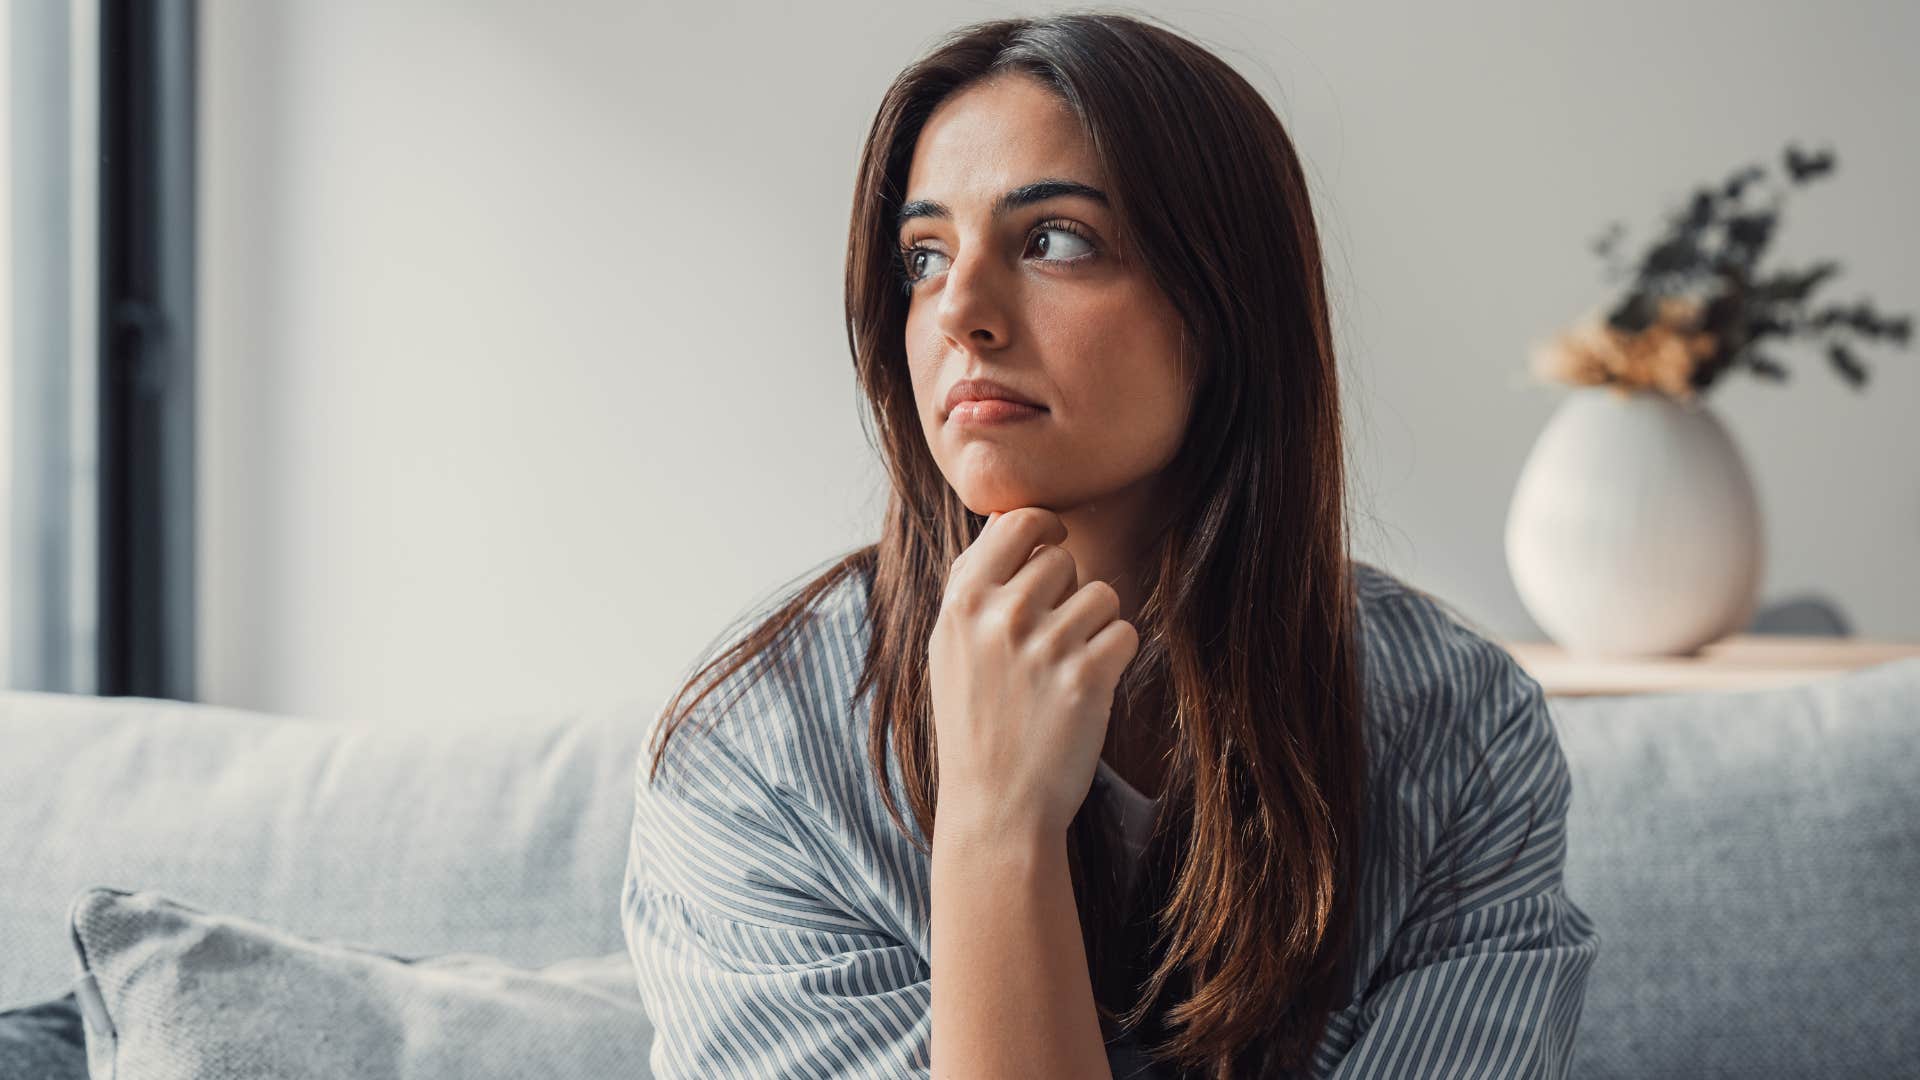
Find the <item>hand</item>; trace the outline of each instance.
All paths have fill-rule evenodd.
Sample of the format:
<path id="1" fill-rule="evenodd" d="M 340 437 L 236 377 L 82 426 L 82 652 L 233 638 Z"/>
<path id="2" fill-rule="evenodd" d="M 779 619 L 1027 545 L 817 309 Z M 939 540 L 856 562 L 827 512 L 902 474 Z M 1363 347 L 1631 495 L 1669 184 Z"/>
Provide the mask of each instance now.
<path id="1" fill-rule="evenodd" d="M 1041 507 L 1023 507 L 990 517 L 980 536 L 952 564 L 928 649 L 936 734 L 939 788 L 936 821 L 994 832 L 1009 829 L 1063 835 L 1089 792 L 1120 677 L 1139 647 L 1135 626 L 1120 617 L 1119 594 L 1103 580 L 1079 585 L 1077 563 L 1059 544 L 1068 533 L 1059 516 Z"/>

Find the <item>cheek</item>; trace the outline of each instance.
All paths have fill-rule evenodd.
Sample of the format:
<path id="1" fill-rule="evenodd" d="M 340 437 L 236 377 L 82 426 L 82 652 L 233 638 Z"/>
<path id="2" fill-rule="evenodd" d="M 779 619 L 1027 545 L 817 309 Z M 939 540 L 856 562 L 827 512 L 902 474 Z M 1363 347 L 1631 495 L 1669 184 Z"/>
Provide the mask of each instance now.
<path id="1" fill-rule="evenodd" d="M 916 328 L 910 317 L 904 337 L 906 361 L 917 409 L 924 417 L 937 410 L 937 403 L 932 399 L 938 390 L 938 367 L 931 358 L 934 354 L 931 348 L 922 343 L 916 335 Z"/>
<path id="2" fill-rule="evenodd" d="M 1126 457 L 1142 459 L 1162 457 L 1181 436 L 1185 415 L 1185 402 L 1170 355 L 1137 352 L 1127 356 L 1125 363 L 1107 368 L 1100 380 L 1101 410 L 1106 420 L 1098 425 L 1102 442 L 1124 446 Z"/>
<path id="3" fill-rule="evenodd" d="M 1066 403 L 1073 422 L 1107 437 L 1148 442 L 1164 441 L 1181 423 L 1185 410 L 1185 394 L 1179 369 L 1179 330 L 1161 319 L 1144 317 L 1145 303 L 1137 302 L 1123 305 L 1106 305 L 1086 317 L 1056 324 L 1061 333 L 1055 355 L 1072 360 L 1071 392 Z"/>

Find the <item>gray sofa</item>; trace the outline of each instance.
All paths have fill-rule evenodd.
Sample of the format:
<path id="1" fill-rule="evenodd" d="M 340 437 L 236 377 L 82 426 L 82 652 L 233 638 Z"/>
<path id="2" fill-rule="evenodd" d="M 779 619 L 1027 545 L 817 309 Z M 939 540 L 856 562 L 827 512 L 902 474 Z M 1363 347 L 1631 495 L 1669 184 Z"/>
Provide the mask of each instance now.
<path id="1" fill-rule="evenodd" d="M 618 911 L 635 763 L 653 702 L 571 714 L 497 717 L 474 723 L 332 724 L 162 701 L 0 693 L 0 1010 L 65 994 L 78 973 L 69 921 L 75 897 L 92 885 L 144 890 L 302 935 L 404 957 L 478 953 L 527 967 L 624 953 Z M 1597 921 L 1603 940 L 1582 1013 L 1576 1077 L 1920 1076 L 1920 752 L 1920 658 L 1778 690 L 1553 700 L 1574 783 L 1566 889 Z"/>

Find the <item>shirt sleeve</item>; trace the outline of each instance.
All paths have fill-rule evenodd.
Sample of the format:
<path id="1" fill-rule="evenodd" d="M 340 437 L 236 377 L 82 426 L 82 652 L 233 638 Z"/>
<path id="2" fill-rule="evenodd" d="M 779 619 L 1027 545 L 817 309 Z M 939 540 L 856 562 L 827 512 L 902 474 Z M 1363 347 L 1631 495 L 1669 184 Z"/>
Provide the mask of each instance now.
<path id="1" fill-rule="evenodd" d="M 1456 791 L 1452 823 L 1442 836 L 1412 907 L 1389 948 L 1383 970 L 1359 1012 L 1360 1035 L 1329 1074 L 1331 1080 L 1390 1078 L 1509 1080 L 1567 1077 L 1586 984 L 1601 941 L 1592 920 L 1565 893 L 1566 818 L 1572 792 L 1568 767 L 1540 685 L 1512 663 L 1502 692 L 1491 693 L 1480 708 L 1496 722 L 1463 724 L 1464 739 L 1447 758 L 1455 775 L 1433 778 L 1442 789 Z"/>
<path id="2" fill-rule="evenodd" d="M 847 876 L 826 871 L 833 860 L 820 822 L 715 732 L 690 723 L 674 734 L 658 775 L 649 781 L 650 754 L 641 757 L 621 908 L 623 927 L 643 1003 L 656 1031 L 649 1064 L 656 1080 L 786 1077 L 894 1077 L 930 1075 L 931 972 L 918 951 L 856 912 L 860 904 L 839 893 Z"/>

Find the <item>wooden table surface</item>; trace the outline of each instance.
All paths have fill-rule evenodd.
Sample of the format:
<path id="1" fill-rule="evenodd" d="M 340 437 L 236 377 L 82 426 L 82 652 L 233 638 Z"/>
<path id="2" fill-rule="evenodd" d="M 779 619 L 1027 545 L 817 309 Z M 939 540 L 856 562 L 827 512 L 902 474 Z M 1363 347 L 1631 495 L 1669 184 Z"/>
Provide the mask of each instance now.
<path id="1" fill-rule="evenodd" d="M 1550 696 L 1567 696 L 1761 688 L 1804 682 L 1898 659 L 1920 656 L 1920 643 L 1871 641 L 1854 638 L 1743 634 L 1726 637 L 1690 657 L 1614 657 L 1573 654 L 1548 641 L 1501 641 Z"/>

